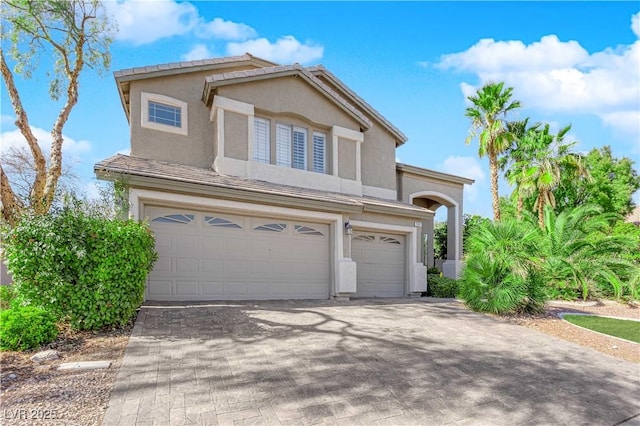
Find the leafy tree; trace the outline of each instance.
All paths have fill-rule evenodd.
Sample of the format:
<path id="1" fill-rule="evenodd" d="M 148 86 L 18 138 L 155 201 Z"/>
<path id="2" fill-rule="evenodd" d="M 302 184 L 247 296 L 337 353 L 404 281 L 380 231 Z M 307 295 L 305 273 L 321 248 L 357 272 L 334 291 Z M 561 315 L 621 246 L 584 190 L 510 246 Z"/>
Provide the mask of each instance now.
<path id="1" fill-rule="evenodd" d="M 111 27 L 105 13 L 100 12 L 101 6 L 98 0 L 4 0 L 0 5 L 3 18 L 2 38 L 9 46 L 9 52 L 5 51 L 4 42 L 0 50 L 0 69 L 16 118 L 16 125 L 26 140 L 34 165 L 34 175 L 27 206 L 15 193 L 2 164 L 0 164 L 0 195 L 2 203 L 2 218 L 12 225 L 24 207 L 29 207 L 35 214 L 44 214 L 48 212 L 54 198 L 58 181 L 62 173 L 62 159 L 63 129 L 72 110 L 78 101 L 80 76 L 85 66 L 100 71 L 107 70 L 110 60 L 109 47 L 111 40 Z M 39 67 L 40 56 L 52 60 L 52 68 L 49 72 L 49 97 L 55 101 L 61 101 L 62 105 L 51 130 L 52 141 L 48 162 L 29 124 L 29 119 L 14 78 L 14 73 L 25 78 L 31 77 L 33 70 Z M 13 62 L 13 71 L 7 61 L 7 54 Z"/>
<path id="2" fill-rule="evenodd" d="M 439 223 L 434 227 L 434 257 L 437 259 L 447 259 L 447 222 Z M 481 224 L 489 221 L 489 219 L 478 215 L 463 214 L 463 252 L 466 251 L 467 238 L 472 234 L 475 228 Z"/>
<path id="3" fill-rule="evenodd" d="M 478 90 L 475 96 L 469 96 L 468 99 L 473 103 L 473 107 L 467 108 L 465 115 L 471 119 L 471 129 L 465 143 L 470 143 L 477 135 L 479 142 L 479 157 L 488 156 L 491 181 L 492 203 L 494 216 L 494 220 L 500 220 L 499 194 L 498 189 L 499 156 L 511 146 L 512 135 L 508 131 L 506 124 L 506 115 L 511 111 L 520 107 L 520 102 L 511 100 L 513 88 L 505 88 L 503 82 L 499 83 L 488 83 Z"/>
<path id="4" fill-rule="evenodd" d="M 601 207 L 604 213 L 614 213 L 624 216 L 631 212 L 634 207 L 632 197 L 635 192 L 640 189 L 640 177 L 634 167 L 634 161 L 626 157 L 619 158 L 613 157 L 610 146 L 605 146 L 599 149 L 593 148 L 584 158 L 585 166 L 591 176 L 590 180 L 579 179 L 579 180 L 572 179 L 570 175 L 562 175 L 561 180 L 556 192 L 556 212 L 586 204 L 595 204 Z"/>

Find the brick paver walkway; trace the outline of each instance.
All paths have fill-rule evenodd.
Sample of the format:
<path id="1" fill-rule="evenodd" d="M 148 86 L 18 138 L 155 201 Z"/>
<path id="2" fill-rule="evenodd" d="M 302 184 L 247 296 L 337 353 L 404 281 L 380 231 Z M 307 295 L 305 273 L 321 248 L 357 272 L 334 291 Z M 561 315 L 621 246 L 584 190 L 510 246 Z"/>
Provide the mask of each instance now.
<path id="1" fill-rule="evenodd" d="M 420 299 L 389 299 L 385 300 L 214 303 L 194 306 L 145 306 L 139 314 L 104 420 L 104 425 L 305 425 L 309 424 L 370 425 L 438 425 L 442 424 L 491 425 L 563 425 L 640 425 L 640 366 L 531 330 L 472 313 L 454 303 Z"/>

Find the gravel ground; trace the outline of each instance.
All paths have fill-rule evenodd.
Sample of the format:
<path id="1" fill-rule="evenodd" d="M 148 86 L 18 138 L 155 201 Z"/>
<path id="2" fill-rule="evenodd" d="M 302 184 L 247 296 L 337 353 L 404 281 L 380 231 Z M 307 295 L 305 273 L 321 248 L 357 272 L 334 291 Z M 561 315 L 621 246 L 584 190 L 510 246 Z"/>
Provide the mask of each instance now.
<path id="1" fill-rule="evenodd" d="M 100 425 L 107 406 L 111 390 L 120 366 L 132 327 L 121 329 L 97 333 L 64 331 L 61 338 L 47 347 L 59 351 L 60 359 L 37 365 L 28 359 L 34 353 L 0 352 L 0 425 Z M 510 316 L 498 318 L 592 348 L 607 354 L 640 364 L 640 345 L 582 329 L 559 319 L 557 315 L 562 312 L 579 312 L 636 319 L 640 319 L 640 306 L 636 304 L 621 304 L 614 302 L 554 302 L 549 304 L 545 314 L 537 316 Z M 57 366 L 64 362 L 106 360 L 112 361 L 111 368 L 103 370 L 56 371 Z"/>
<path id="2" fill-rule="evenodd" d="M 0 352 L 0 425 L 100 425 L 110 396 L 111 390 L 123 357 L 125 348 L 132 328 L 130 326 L 122 329 L 94 333 L 64 331 L 59 339 L 43 349 L 56 349 L 59 353 L 60 359 L 37 364 L 29 360 L 34 352 Z M 113 362 L 109 369 L 91 370 L 60 371 L 56 369 L 61 363 L 77 361 L 96 361 L 108 360 Z"/>

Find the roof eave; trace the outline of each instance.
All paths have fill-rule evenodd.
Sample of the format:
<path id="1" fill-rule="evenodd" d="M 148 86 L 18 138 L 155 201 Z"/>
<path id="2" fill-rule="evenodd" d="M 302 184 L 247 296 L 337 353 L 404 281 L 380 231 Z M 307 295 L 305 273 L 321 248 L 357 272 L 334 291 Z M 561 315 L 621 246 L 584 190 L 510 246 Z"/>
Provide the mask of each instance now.
<path id="1" fill-rule="evenodd" d="M 320 66 L 316 66 L 314 70 L 309 72 L 320 74 L 322 75 L 332 82 L 336 86 L 341 88 L 344 94 L 348 96 L 351 101 L 355 103 L 361 108 L 365 110 L 372 116 L 377 118 L 380 122 L 396 139 L 396 146 L 401 146 L 409 139 L 399 129 L 391 127 L 384 122 L 386 119 L 376 110 L 370 105 L 361 101 L 360 99 L 352 94 L 352 90 L 348 87 L 332 73 L 323 66 L 321 64 Z"/>

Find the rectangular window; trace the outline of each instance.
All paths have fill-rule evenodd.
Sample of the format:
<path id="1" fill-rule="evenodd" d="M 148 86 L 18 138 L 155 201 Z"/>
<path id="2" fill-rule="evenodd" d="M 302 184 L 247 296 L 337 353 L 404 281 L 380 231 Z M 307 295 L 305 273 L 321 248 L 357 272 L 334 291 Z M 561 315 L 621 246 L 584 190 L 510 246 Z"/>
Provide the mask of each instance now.
<path id="1" fill-rule="evenodd" d="M 181 120 L 181 108 L 153 101 L 149 101 L 148 104 L 149 111 L 148 112 L 149 121 L 180 128 L 182 127 Z"/>
<path id="2" fill-rule="evenodd" d="M 287 167 L 291 167 L 292 154 L 291 153 L 291 126 L 278 123 L 276 125 L 276 165 Z"/>
<path id="3" fill-rule="evenodd" d="M 176 134 L 184 136 L 188 136 L 188 106 L 186 102 L 164 95 L 153 93 L 141 92 L 140 96 L 141 102 L 140 107 L 141 127 L 154 130 Z"/>
<path id="4" fill-rule="evenodd" d="M 313 171 L 320 173 L 326 173 L 326 136 L 324 133 L 314 132 L 313 135 Z"/>
<path id="5" fill-rule="evenodd" d="M 306 148 L 307 140 L 307 130 L 303 128 L 297 127 L 293 127 L 293 146 L 292 167 L 298 169 L 307 170 L 307 158 L 306 154 L 307 150 Z"/>
<path id="6" fill-rule="evenodd" d="M 254 120 L 254 147 L 253 159 L 258 162 L 270 164 L 270 121 L 266 119 L 256 117 Z"/>

